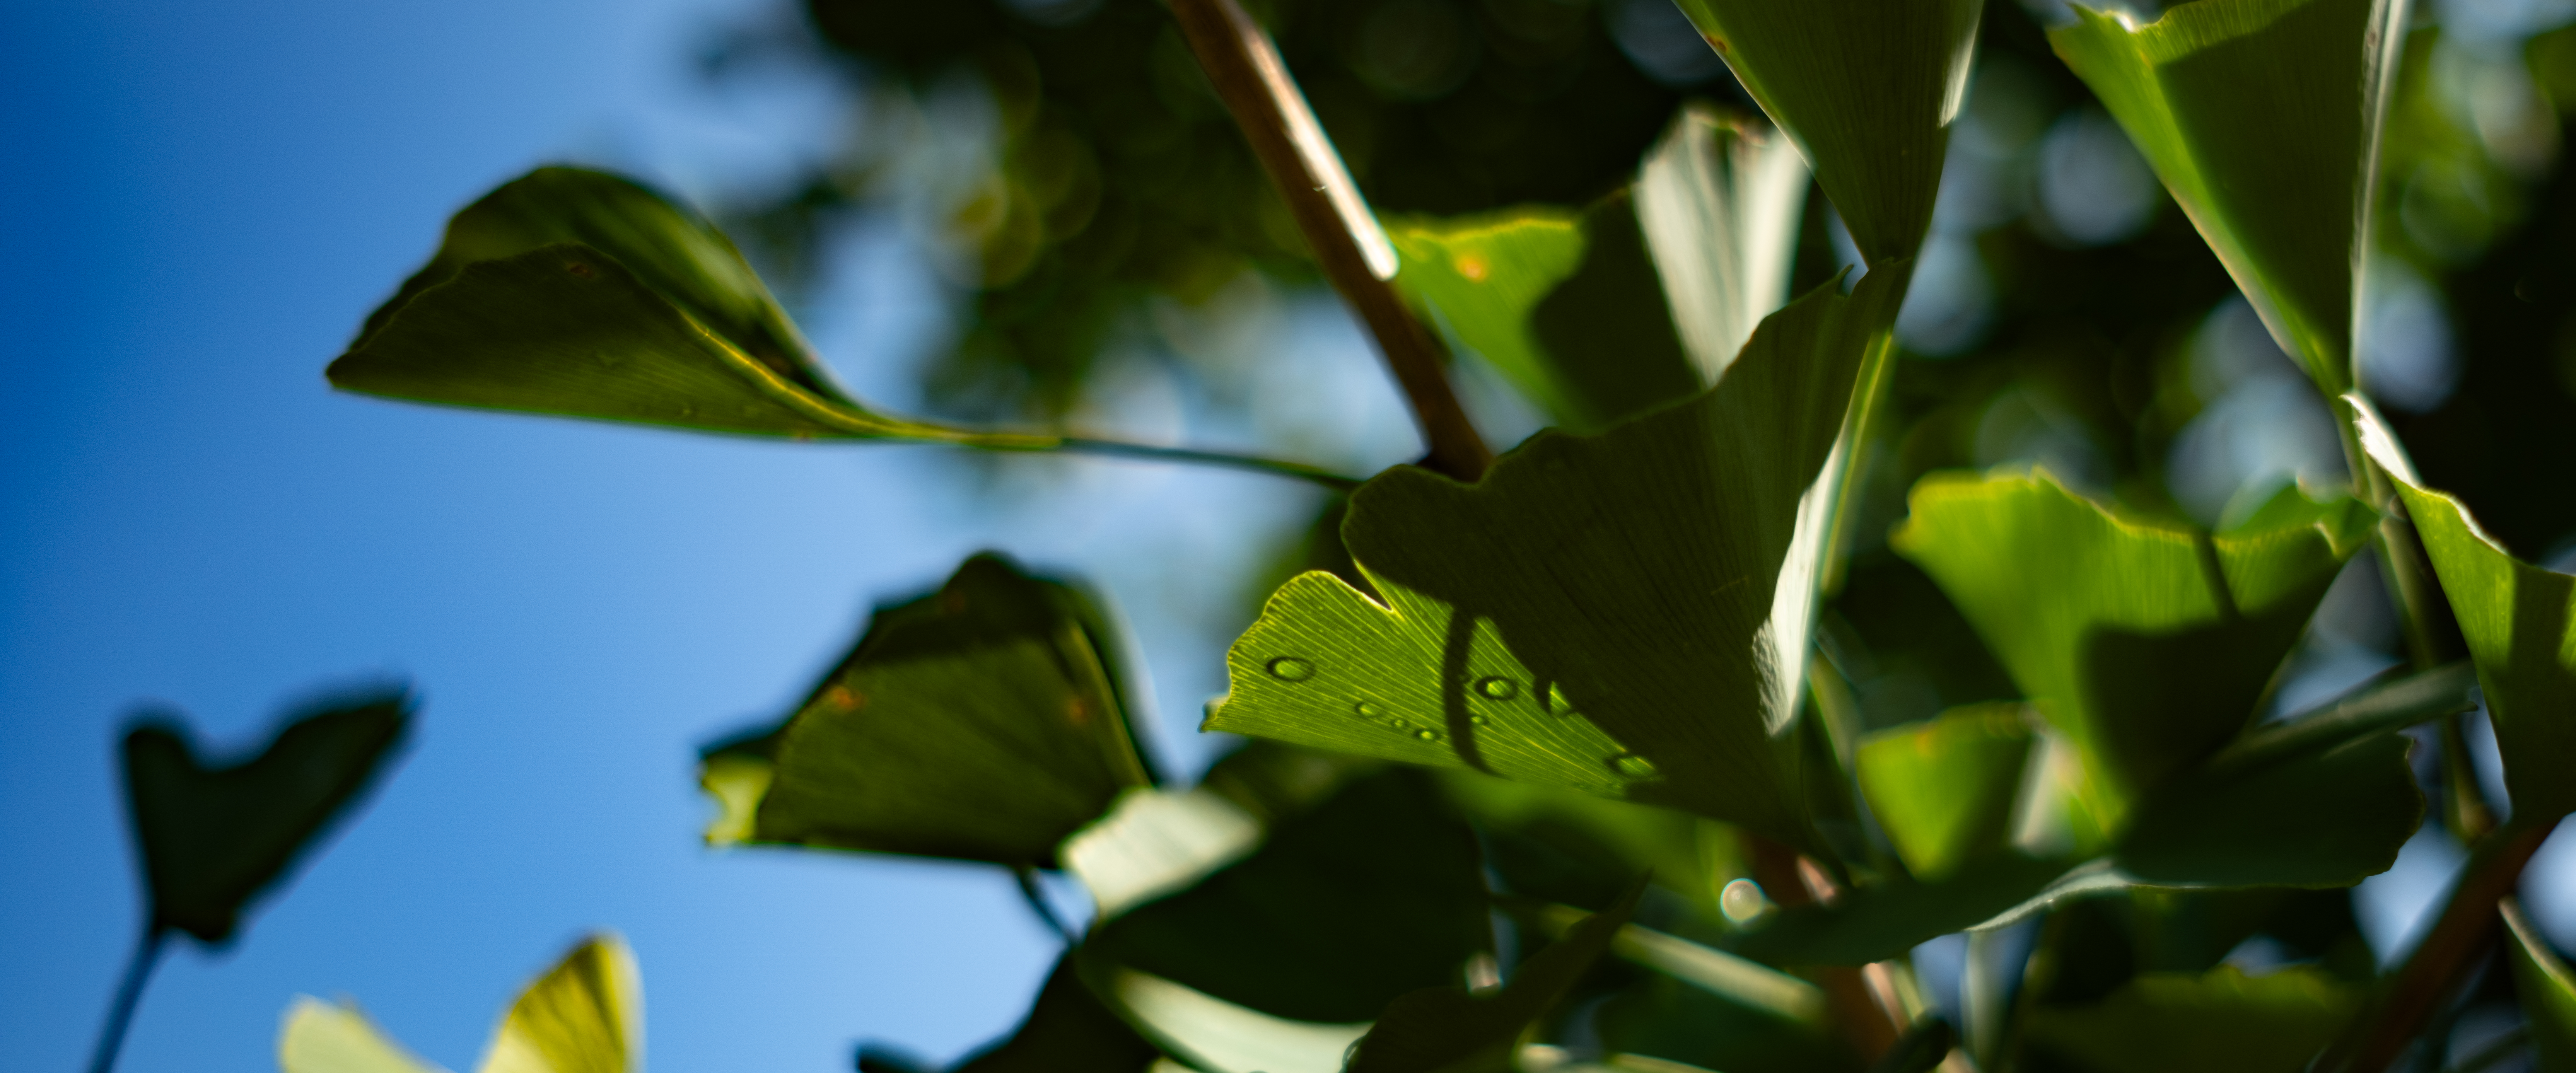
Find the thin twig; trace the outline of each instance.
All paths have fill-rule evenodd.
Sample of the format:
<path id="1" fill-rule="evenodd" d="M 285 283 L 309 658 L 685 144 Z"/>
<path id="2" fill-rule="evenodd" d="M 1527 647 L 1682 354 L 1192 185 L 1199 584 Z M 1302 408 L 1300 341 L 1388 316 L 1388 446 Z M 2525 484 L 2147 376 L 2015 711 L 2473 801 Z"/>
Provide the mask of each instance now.
<path id="1" fill-rule="evenodd" d="M 1286 203 L 1328 280 L 1362 319 L 1412 409 L 1429 451 L 1424 466 L 1464 482 L 1478 480 L 1492 460 L 1491 452 L 1468 419 L 1443 372 L 1439 345 L 1404 305 L 1389 282 L 1397 268 L 1395 254 L 1282 62 L 1271 39 L 1235 0 L 1173 0 L 1170 5 L 1182 33 Z"/>
<path id="2" fill-rule="evenodd" d="M 1875 1064 L 1894 1048 L 1910 1027 L 1887 962 L 1858 967 L 1838 966 L 1817 967 L 1804 972 L 1825 991 L 1829 1013 L 1864 1064 Z M 1841 892 L 1824 869 L 1778 841 L 1750 834 L 1756 880 L 1771 900 L 1784 908 L 1834 900 Z"/>
<path id="3" fill-rule="evenodd" d="M 1344 493 L 1356 490 L 1365 480 L 1306 464 L 1255 456 L 1185 448 L 1155 446 L 1128 442 L 1068 437 L 1059 440 L 1057 449 L 1065 452 L 1229 468 L 1299 479 Z"/>
<path id="4" fill-rule="evenodd" d="M 1033 912 L 1068 945 L 1078 942 L 1078 935 L 1046 899 L 1043 890 L 1039 885 L 1035 869 L 1025 865 L 1013 866 L 1012 872 L 1021 893 Z"/>
<path id="5" fill-rule="evenodd" d="M 89 1067 L 90 1073 L 111 1073 L 145 985 L 158 961 L 168 932 L 156 922 L 147 924 L 127 964 L 123 978 L 113 999 Z"/>
<path id="6" fill-rule="evenodd" d="M 2527 862 L 2558 824 L 2554 821 L 2506 826 L 2477 848 L 2452 889 L 2436 921 L 2372 1005 L 2356 1018 L 2344 1036 L 2313 1068 L 2330 1073 L 2381 1073 L 2389 1067 L 2458 986 L 2459 978 L 2494 940 L 2498 930 L 2498 901 L 2513 890 Z"/>

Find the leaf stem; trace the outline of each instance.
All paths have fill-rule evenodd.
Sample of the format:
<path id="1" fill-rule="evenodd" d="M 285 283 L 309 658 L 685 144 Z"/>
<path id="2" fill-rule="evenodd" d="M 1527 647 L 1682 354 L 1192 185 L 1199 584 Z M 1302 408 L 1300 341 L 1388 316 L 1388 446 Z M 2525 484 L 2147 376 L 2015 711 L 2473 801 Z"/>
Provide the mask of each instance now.
<path id="1" fill-rule="evenodd" d="M 1038 883 L 1035 869 L 1026 865 L 1014 865 L 1011 870 L 1023 898 L 1035 914 L 1056 934 L 1069 945 L 1078 941 L 1077 935 L 1046 899 Z"/>
<path id="2" fill-rule="evenodd" d="M 2507 825 L 2477 847 L 2446 900 L 2438 918 L 2375 1001 L 2355 1019 L 2342 1037 L 2313 1068 L 2330 1073 L 2384 1073 L 2456 988 L 2459 979 L 2495 939 L 2498 928 L 2498 900 L 2511 893 L 2528 861 L 2559 823 L 2554 819 L 2545 822 Z"/>
<path id="3" fill-rule="evenodd" d="M 1493 456 L 1467 417 L 1443 372 L 1440 346 L 1409 311 L 1389 283 L 1397 270 L 1396 256 L 1267 35 L 1235 0 L 1171 0 L 1170 7 L 1183 35 L 1287 205 L 1325 275 L 1373 335 L 1382 358 L 1407 399 L 1428 448 L 1425 467 L 1465 482 L 1479 479 Z"/>
<path id="4" fill-rule="evenodd" d="M 159 960 L 168 932 L 156 920 L 147 924 L 127 963 L 122 980 L 112 1001 L 89 1067 L 89 1073 L 111 1073 L 143 990 Z"/>
<path id="5" fill-rule="evenodd" d="M 1819 967 L 1805 971 L 1825 992 L 1829 1014 L 1864 1063 L 1874 1065 L 1895 1048 L 1910 1027 L 1887 962 L 1857 967 L 1839 966 Z M 1785 908 L 1835 900 L 1842 892 L 1823 868 L 1776 840 L 1746 832 L 1753 848 L 1754 877 L 1772 901 Z"/>
<path id="6" fill-rule="evenodd" d="M 1056 449 L 1073 453 L 1229 468 L 1303 480 L 1344 493 L 1356 490 L 1365 480 L 1307 464 L 1242 454 L 1066 436 L 1056 441 Z M 999 447 L 1000 450 L 1022 450 L 1017 447 Z"/>

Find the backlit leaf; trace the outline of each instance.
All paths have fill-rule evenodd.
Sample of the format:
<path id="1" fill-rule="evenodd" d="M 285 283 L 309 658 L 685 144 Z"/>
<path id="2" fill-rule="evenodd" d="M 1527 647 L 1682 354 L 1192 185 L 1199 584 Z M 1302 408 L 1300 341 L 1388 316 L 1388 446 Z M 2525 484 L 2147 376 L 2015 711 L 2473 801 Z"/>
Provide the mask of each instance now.
<path id="1" fill-rule="evenodd" d="M 976 439 L 971 434 L 877 415 L 834 384 L 765 287 L 729 241 L 704 220 L 650 190 L 613 175 L 551 166 L 504 185 L 455 216 L 437 255 L 376 312 L 327 375 L 344 390 L 424 402 L 646 423 L 743 434 L 823 438 Z"/>
<path id="2" fill-rule="evenodd" d="M 2010 840 L 2015 801 L 2034 740 L 2021 704 L 1990 704 L 1948 712 L 1934 720 L 1895 727 L 1870 735 L 1856 749 L 1855 776 L 1865 797 L 1907 867 L 1919 878 L 1937 881 L 1968 860 L 2000 851 Z"/>
<path id="3" fill-rule="evenodd" d="M 970 558 L 935 595 L 879 609 L 852 652 L 815 687 L 779 730 L 709 749 L 700 777 L 723 811 L 709 830 L 709 840 L 789 844 L 1025 865 L 1052 865 L 1058 842 L 1104 813 L 1122 789 L 1152 784 L 1131 730 L 1131 705 L 1118 664 L 1123 642 L 1093 601 L 1073 586 L 1026 574 L 1002 556 L 988 553 Z"/>
<path id="4" fill-rule="evenodd" d="M 2385 424 L 2359 395 L 2343 400 L 2356 411 L 2364 450 L 2392 479 L 2446 594 L 2475 664 L 2505 770 L 2507 790 L 2517 821 L 2541 821 L 2576 811 L 2576 734 L 2576 578 L 2519 561 L 2482 530 L 2459 499 L 2424 486 Z"/>
<path id="5" fill-rule="evenodd" d="M 2365 252 L 2380 130 L 2408 4 L 2386 0 L 2202 0 L 2175 6 L 2143 26 L 2126 15 L 2074 8 L 2075 23 L 2050 32 L 2055 49 L 2127 131 L 2281 343 L 2330 395 L 2353 386 L 2352 325 L 2357 276 Z"/>
<path id="6" fill-rule="evenodd" d="M 1353 495 L 1344 541 L 1385 605 L 1322 571 L 1291 579 L 1229 652 L 1231 692 L 1212 708 L 1206 727 L 1413 763 L 1456 767 L 1682 808 L 1809 845 L 1794 734 L 1817 575 L 1836 500 L 1836 443 L 1863 366 L 1883 356 L 1903 272 L 1873 273 L 1847 298 L 1830 282 L 1769 318 L 1717 388 L 1595 436 L 1542 433 L 1502 459 L 1472 487 L 1415 468 L 1379 475 Z"/>
<path id="7" fill-rule="evenodd" d="M 1684 108 L 1644 162 L 1634 193 L 1637 219 L 1674 314 L 1675 326 L 1703 384 L 1718 383 L 1760 321 L 1787 301 L 1790 269 L 1810 176 L 1796 148 L 1770 124 L 1695 103 Z"/>
<path id="8" fill-rule="evenodd" d="M 232 765 L 209 769 L 177 714 L 149 712 L 125 735 L 123 753 L 129 815 L 149 885 L 153 927 L 177 928 L 206 943 L 222 943 L 234 936 L 247 903 L 276 882 L 381 771 L 406 730 L 411 704 L 406 692 L 396 689 L 316 702 L 297 713 L 257 757 Z"/>
<path id="9" fill-rule="evenodd" d="M 1872 268 L 1891 258 L 1912 257 L 1928 227 L 1943 165 L 1948 129 L 1963 103 L 1983 6 L 1982 0 L 1800 0 L 1679 0 L 1683 9 L 1771 119 L 1796 143 Z"/>
<path id="10" fill-rule="evenodd" d="M 2267 513 L 2272 526 L 2209 536 L 2120 518 L 2040 474 L 1934 474 L 1915 486 L 1909 521 L 1889 537 L 1891 546 L 1932 576 L 1993 649 L 2031 702 L 2079 751 L 2089 777 L 2087 806 L 2104 829 L 2114 828 L 2138 795 L 2226 745 L 2249 725 L 2263 690 L 2342 564 L 2366 539 L 2372 513 L 2349 498 Z"/>
<path id="11" fill-rule="evenodd" d="M 599 934 L 584 941 L 520 994 L 505 1018 L 482 1062 L 479 1073 L 633 1073 L 642 1066 L 641 987 L 633 956 L 622 939 L 612 934 Z"/>
<path id="12" fill-rule="evenodd" d="M 278 1058 L 282 1073 L 445 1073 L 441 1068 L 422 1060 L 388 1037 L 355 1007 L 299 995 L 288 1010 L 278 1043 Z"/>
<path id="13" fill-rule="evenodd" d="M 2506 898 L 2498 905 L 2508 930 L 2505 941 L 2513 967 L 2515 985 L 2541 1070 L 2547 1073 L 2576 1069 L 2576 973 L 2556 953 L 2526 915 L 2517 898 Z"/>
<path id="14" fill-rule="evenodd" d="M 2362 1003 L 2358 990 L 2313 967 L 2295 966 L 2252 977 L 2229 964 L 2197 976 L 2169 973 L 2144 973 L 2094 1005 L 2073 1007 L 2039 1005 L 2028 1013 L 2025 1029 L 2031 1046 L 2066 1058 L 2095 1073 L 2170 1073 L 2177 1070 L 2205 1070 L 2214 1073 L 2270 1073 L 2300 1069 L 2335 1036 Z"/>

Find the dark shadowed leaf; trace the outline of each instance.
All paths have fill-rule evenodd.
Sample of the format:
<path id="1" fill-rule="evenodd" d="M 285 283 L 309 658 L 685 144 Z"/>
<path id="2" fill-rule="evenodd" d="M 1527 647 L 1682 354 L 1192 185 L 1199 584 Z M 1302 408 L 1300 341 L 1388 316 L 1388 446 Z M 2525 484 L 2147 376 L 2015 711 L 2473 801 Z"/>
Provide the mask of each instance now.
<path id="1" fill-rule="evenodd" d="M 2517 898 L 2506 898 L 2498 905 L 2508 929 L 2505 939 L 2515 983 L 2540 1069 L 2549 1073 L 2576 1068 L 2576 975 L 2529 920 Z"/>
<path id="2" fill-rule="evenodd" d="M 861 640 L 778 730 L 719 745 L 706 754 L 701 779 L 724 811 L 707 832 L 712 842 L 778 843 L 1026 865 L 1052 865 L 1057 843 L 1104 812 L 1122 789 L 1153 782 L 1136 746 L 1117 656 L 1124 643 L 1088 596 L 1072 586 L 1025 573 L 1002 556 L 986 553 L 970 558 L 936 594 L 878 610 Z"/>
<path id="3" fill-rule="evenodd" d="M 1902 272 L 1874 273 L 1847 298 L 1829 283 L 1769 318 L 1716 389 L 1592 437 L 1544 432 L 1505 457 L 1474 487 L 1408 467 L 1382 474 L 1354 495 L 1343 535 L 1359 567 L 1389 602 L 1383 605 L 1327 572 L 1292 578 L 1229 653 L 1231 693 L 1212 709 L 1207 727 L 1400 761 L 1454 767 L 1688 809 L 1808 845 L 1794 725 L 1816 583 L 1836 496 L 1835 447 L 1862 367 L 1883 353 Z"/>
<path id="4" fill-rule="evenodd" d="M 1682 7 L 1768 115 L 1796 142 L 1870 265 L 1913 254 L 1927 230 L 1943 164 L 1948 128 L 1963 102 L 1983 5 L 1979 0 L 1917 0 L 1893 4 L 1870 0 L 1679 0 Z"/>
<path id="5" fill-rule="evenodd" d="M 2199 975 L 2144 973 L 2094 1005 L 2038 1006 L 2025 1021 L 2030 1045 L 2100 1073 L 2172 1073 L 2181 1069 L 2217 1073 L 2278 1073 L 2300 1069 L 2333 1038 L 2361 1004 L 2359 988 L 2339 982 L 2315 967 L 2295 966 L 2251 977 L 2230 964 Z"/>
<path id="6" fill-rule="evenodd" d="M 2511 803 L 2518 821 L 2539 821 L 2576 811 L 2576 724 L 2576 578 L 2517 560 L 2487 534 L 2457 498 L 2425 487 L 2386 426 L 2364 400 L 2354 394 L 2344 404 L 2357 408 L 2364 450 L 2393 478 L 2466 639 L 2495 732 Z"/>
<path id="7" fill-rule="evenodd" d="M 970 434 L 877 415 L 835 386 L 765 287 L 726 238 L 698 216 L 628 180 L 596 172 L 558 167 L 540 169 L 497 189 L 453 218 L 438 254 L 373 315 L 328 376 L 344 390 L 418 401 L 656 424 L 744 434 L 824 438 L 973 439 Z"/>
<path id="8" fill-rule="evenodd" d="M 2075 22 L 2049 34 L 2055 49 L 2121 123 L 2279 340 L 2329 395 L 2353 387 L 2351 327 L 2357 275 L 2366 247 L 2380 126 L 2396 71 L 2405 5 L 2377 0 L 2204 0 L 2175 6 L 2156 21 L 2140 26 L 2129 15 L 2074 8 Z"/>
<path id="9" fill-rule="evenodd" d="M 2035 741 L 2022 704 L 1999 703 L 1954 710 L 1930 721 L 1896 727 L 1870 735 L 1856 749 L 1855 774 L 1859 787 L 1909 870 L 1922 880 L 1939 880 L 1970 860 L 1999 852 L 2010 839 L 2015 800 Z"/>
<path id="10" fill-rule="evenodd" d="M 2030 475 L 1934 474 L 1915 486 L 1910 520 L 1890 537 L 1891 546 L 1930 574 L 1982 635 L 2044 718 L 2075 746 L 2087 769 L 2085 806 L 2100 826 L 2112 830 L 2138 795 L 2213 753 L 2246 729 L 2268 682 L 2346 558 L 2362 546 L 2374 517 L 2356 501 L 2306 502 L 2266 513 L 2269 527 L 2208 535 L 2122 519 L 2037 472 Z"/>
<path id="11" fill-rule="evenodd" d="M 1070 957 L 1060 961 L 1046 980 L 1027 1018 L 1006 1038 L 972 1056 L 954 1068 L 956 1073 L 1142 1073 L 1159 1059 L 1162 1053 L 1098 1000 L 1080 978 Z"/>
<path id="12" fill-rule="evenodd" d="M 1635 910 L 1645 885 L 1641 879 L 1610 907 L 1579 922 L 1550 945 L 1520 964 L 1498 993 L 1479 996 L 1456 984 L 1420 990 L 1396 998 L 1354 1049 L 1345 1073 L 1433 1073 L 1444 1070 L 1511 1069 L 1512 1048 L 1523 1030 L 1554 1007 L 1604 953 Z"/>
<path id="13" fill-rule="evenodd" d="M 276 882 L 377 775 L 404 734 L 412 705 L 406 690 L 395 688 L 315 702 L 302 707 L 257 756 L 236 765 L 208 768 L 176 713 L 156 712 L 144 714 L 124 738 L 123 758 L 130 819 L 149 884 L 153 927 L 178 928 L 206 943 L 221 943 L 234 936 L 247 903 Z"/>

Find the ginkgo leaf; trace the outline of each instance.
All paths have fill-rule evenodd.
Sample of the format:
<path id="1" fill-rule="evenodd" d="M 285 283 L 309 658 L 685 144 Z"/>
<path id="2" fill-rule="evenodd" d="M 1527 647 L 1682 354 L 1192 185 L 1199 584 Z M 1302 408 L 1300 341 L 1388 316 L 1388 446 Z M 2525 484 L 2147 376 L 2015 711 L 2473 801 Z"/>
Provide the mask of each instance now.
<path id="1" fill-rule="evenodd" d="M 2120 122 L 2287 352 L 2299 357 L 2312 379 L 2331 396 L 2352 388 L 2354 303 L 2359 269 L 2366 253 L 2380 131 L 2396 69 L 2406 4 L 2375 0 L 2202 0 L 2175 6 L 2143 26 L 2127 15 L 2074 8 L 2075 23 L 2049 33 L 2056 51 Z"/>
<path id="2" fill-rule="evenodd" d="M 2258 513 L 2266 527 L 2208 535 L 2126 519 L 2066 490 L 2045 472 L 1993 475 L 1935 474 L 1918 483 L 1910 498 L 1911 518 L 1889 537 L 1891 548 L 1925 569 L 1976 628 L 2035 707 L 2076 748 L 2090 777 L 2085 785 L 2100 828 L 2114 829 L 2132 801 L 2159 782 L 2216 752 L 2248 727 L 2264 689 L 2340 567 L 2366 541 L 2374 514 L 2349 497 L 2316 504 L 2289 490 L 2296 503 Z"/>
<path id="3" fill-rule="evenodd" d="M 1377 476 L 1353 496 L 1343 538 L 1383 605 L 1327 572 L 1307 573 L 1285 584 L 1229 653 L 1230 693 L 1212 708 L 1206 727 L 1420 764 L 1469 767 L 1512 778 L 1680 807 L 1809 846 L 1793 721 L 1800 693 L 1817 575 L 1836 500 L 1836 446 L 1863 366 L 1883 356 L 1903 272 L 1872 273 L 1847 297 L 1831 282 L 1768 318 L 1715 389 L 1594 436 L 1542 433 L 1505 457 L 1474 487 L 1408 467 Z"/>
<path id="4" fill-rule="evenodd" d="M 1770 118 L 1796 143 L 1869 264 L 1914 255 L 1929 225 L 1945 156 L 1948 128 L 1964 101 L 1983 4 L 1980 0 L 1800 0 L 1680 0 L 1680 5 Z"/>
<path id="5" fill-rule="evenodd" d="M 2525 913 L 2518 899 L 2507 897 L 2497 906 L 2507 927 L 2505 941 L 2513 967 L 2515 985 L 2541 1071 L 2576 1069 L 2576 971 L 2560 958 Z"/>
<path id="6" fill-rule="evenodd" d="M 503 185 L 453 217 L 439 252 L 370 318 L 327 376 L 343 390 L 425 402 L 665 425 L 731 433 L 816 438 L 907 438 L 1051 446 L 1044 438 L 985 436 L 879 415 L 838 388 L 730 240 L 695 214 L 632 181 L 593 171 L 550 166 Z"/>
<path id="7" fill-rule="evenodd" d="M 124 738 L 123 755 L 129 815 L 148 882 L 153 928 L 177 928 L 208 944 L 233 938 L 247 903 L 276 883 L 380 773 L 407 731 L 412 703 L 406 689 L 395 688 L 312 702 L 302 707 L 258 755 L 236 764 L 208 769 L 180 717 L 163 711 L 144 714 Z"/>
<path id="8" fill-rule="evenodd" d="M 2232 965 L 2223 965 L 2204 974 L 2143 973 L 2097 1003 L 2074 1007 L 2039 1005 L 2028 1013 L 2025 1030 L 2031 1046 L 2105 1073 L 2168 1073 L 2178 1070 L 2255 1073 L 2303 1068 L 2361 1007 L 2361 990 L 2311 966 L 2291 966 L 2253 977 Z"/>
<path id="9" fill-rule="evenodd" d="M 641 984 L 632 954 L 622 939 L 612 933 L 599 933 L 584 940 L 518 995 L 488 1046 L 477 1073 L 637 1073 L 642 1067 Z M 299 996 L 290 1007 L 279 1038 L 279 1058 L 283 1073 L 443 1073 L 439 1067 L 413 1056 L 352 1007 Z"/>
<path id="10" fill-rule="evenodd" d="M 1135 696 L 1122 669 L 1123 638 L 1093 600 L 1072 585 L 1028 574 L 998 554 L 972 556 L 933 596 L 878 609 L 865 635 L 778 729 L 709 748 L 700 777 L 723 811 L 707 832 L 711 842 L 775 843 L 1050 867 L 1059 842 L 1106 812 L 1121 790 L 1153 783 L 1131 728 Z"/>
<path id="11" fill-rule="evenodd" d="M 1718 382 L 1762 319 L 1787 302 L 1790 269 L 1809 178 L 1805 161 L 1788 139 L 1767 123 L 1694 102 L 1684 107 L 1644 162 L 1634 192 L 1637 219 L 1674 315 L 1675 327 L 1704 385 Z"/>
<path id="12" fill-rule="evenodd" d="M 2507 791 L 2517 822 L 2542 821 L 2576 811 L 2576 733 L 2576 577 L 2521 562 L 2483 531 L 2458 498 L 2425 487 L 2384 422 L 2364 397 L 2353 393 L 2342 401 L 2353 410 L 2363 449 L 2392 479 L 2452 608 L 2475 665 L 2505 771 Z"/>
<path id="13" fill-rule="evenodd" d="M 641 985 L 634 958 L 622 938 L 606 932 L 586 939 L 522 992 L 505 1017 L 480 1066 L 479 1073 L 633 1073 L 642 1066 Z"/>
<path id="14" fill-rule="evenodd" d="M 1894 727 L 1870 735 L 1856 749 L 1854 778 L 1907 868 L 1923 880 L 1939 880 L 1973 858 L 2000 852 L 2011 840 L 2015 801 L 2035 742 L 2022 704 L 1998 703 L 1950 711 L 1933 720 Z"/>

